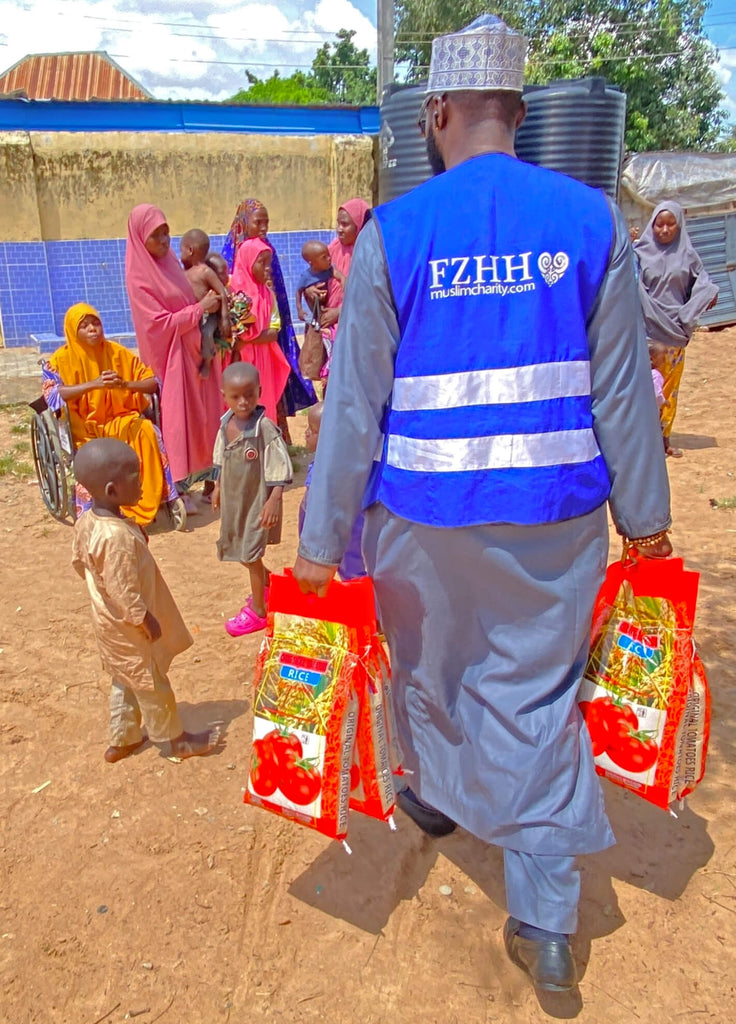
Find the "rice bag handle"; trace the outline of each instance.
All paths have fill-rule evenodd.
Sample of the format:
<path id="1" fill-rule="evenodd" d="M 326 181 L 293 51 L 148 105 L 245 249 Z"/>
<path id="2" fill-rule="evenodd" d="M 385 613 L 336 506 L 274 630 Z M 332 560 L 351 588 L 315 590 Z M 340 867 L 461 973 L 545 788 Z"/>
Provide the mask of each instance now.
<path id="1" fill-rule="evenodd" d="M 597 634 L 606 618 L 606 610 L 613 606 L 620 588 L 625 581 L 629 583 L 636 595 L 665 597 L 673 601 L 680 628 L 692 629 L 694 620 L 698 589 L 699 573 L 684 569 L 683 558 L 651 559 L 638 555 L 630 557 L 628 561 L 617 560 L 609 564 L 603 584 L 597 598 L 593 619 L 593 639 Z"/>
<path id="2" fill-rule="evenodd" d="M 334 580 L 330 582 L 326 595 L 321 598 L 314 594 L 303 594 L 290 569 L 286 569 L 283 574 L 270 573 L 268 613 L 279 612 L 339 623 L 351 627 L 363 627 L 375 631 L 376 626 L 373 582 L 368 576 L 345 582 Z"/>

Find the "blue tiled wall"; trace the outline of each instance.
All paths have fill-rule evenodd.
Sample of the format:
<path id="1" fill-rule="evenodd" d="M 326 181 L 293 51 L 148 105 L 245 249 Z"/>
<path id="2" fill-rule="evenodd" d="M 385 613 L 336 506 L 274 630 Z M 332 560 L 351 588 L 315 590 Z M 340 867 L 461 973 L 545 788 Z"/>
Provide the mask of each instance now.
<path id="1" fill-rule="evenodd" d="M 125 239 L 29 242 L 0 242 L 0 315 L 6 347 L 32 345 L 30 335 L 47 334 L 62 336 L 64 315 L 67 308 L 77 302 L 87 302 L 99 310 L 108 337 L 132 332 L 133 328 L 125 285 Z M 304 242 L 313 238 L 328 242 L 335 235 L 328 231 L 271 232 L 269 238 L 278 253 L 292 307 L 292 317 L 296 317 L 294 301 L 297 280 L 305 268 L 300 253 Z M 211 246 L 218 252 L 225 241 L 225 235 L 211 235 Z M 174 238 L 171 245 L 178 255 L 180 238 Z M 55 343 L 50 341 L 43 347 L 53 350 Z"/>

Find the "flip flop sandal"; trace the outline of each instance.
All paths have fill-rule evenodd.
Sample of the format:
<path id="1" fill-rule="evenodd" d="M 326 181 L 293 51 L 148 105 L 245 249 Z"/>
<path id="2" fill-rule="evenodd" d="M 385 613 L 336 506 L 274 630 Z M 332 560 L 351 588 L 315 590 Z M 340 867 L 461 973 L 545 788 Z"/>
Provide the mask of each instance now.
<path id="1" fill-rule="evenodd" d="M 234 637 L 238 637 L 257 632 L 266 628 L 267 624 L 267 619 L 256 614 L 252 608 L 246 605 L 241 610 L 238 614 L 225 622 L 225 628 L 229 635 Z"/>

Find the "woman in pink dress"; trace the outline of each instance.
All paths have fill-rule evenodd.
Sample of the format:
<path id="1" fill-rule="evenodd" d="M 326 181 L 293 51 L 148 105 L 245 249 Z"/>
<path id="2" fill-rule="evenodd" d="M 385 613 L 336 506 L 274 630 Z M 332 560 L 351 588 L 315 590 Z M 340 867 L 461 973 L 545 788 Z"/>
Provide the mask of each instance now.
<path id="1" fill-rule="evenodd" d="M 356 197 L 343 204 L 338 210 L 337 223 L 337 236 L 328 246 L 333 266 L 347 278 L 349 273 L 355 242 L 360 232 L 369 218 L 371 206 L 365 201 Z M 324 380 L 328 377 L 334 343 L 345 289 L 334 276 L 325 287 L 324 284 L 312 286 L 306 290 L 306 297 L 311 307 L 318 299 L 321 306 L 320 323 L 327 353 L 327 359 L 321 374 Z"/>
<path id="2" fill-rule="evenodd" d="M 262 238 L 247 238 L 241 243 L 237 251 L 231 281 L 231 290 L 245 292 L 252 300 L 251 314 L 255 319 L 249 330 L 241 335 L 237 343 L 240 359 L 254 365 L 259 372 L 262 391 L 261 404 L 265 407 L 266 415 L 273 423 L 277 423 L 277 404 L 282 395 L 291 371 L 290 366 L 278 343 L 280 322 L 275 304 L 274 292 L 270 289 L 272 249 Z"/>
<path id="3" fill-rule="evenodd" d="M 342 205 L 338 210 L 337 223 L 337 236 L 328 246 L 334 267 L 348 278 L 355 243 L 360 232 L 369 218 L 370 206 L 364 199 L 353 198 Z M 334 276 L 328 286 L 326 309 L 322 311 L 321 326 L 325 329 L 337 324 L 344 295 L 343 287 Z"/>
<path id="4" fill-rule="evenodd" d="M 129 217 L 126 256 L 126 284 L 140 356 L 144 363 L 152 367 L 160 383 L 161 427 L 170 460 L 172 474 L 181 491 L 186 491 L 194 475 L 202 475 L 212 464 L 212 452 L 223 409 L 220 385 L 219 359 L 214 361 L 211 375 L 203 380 L 198 371 L 201 360 L 201 339 L 199 325 L 204 313 L 216 311 L 219 300 L 213 290 L 197 302 L 183 269 L 170 248 L 169 229 L 164 212 L 149 203 L 134 207 Z"/>

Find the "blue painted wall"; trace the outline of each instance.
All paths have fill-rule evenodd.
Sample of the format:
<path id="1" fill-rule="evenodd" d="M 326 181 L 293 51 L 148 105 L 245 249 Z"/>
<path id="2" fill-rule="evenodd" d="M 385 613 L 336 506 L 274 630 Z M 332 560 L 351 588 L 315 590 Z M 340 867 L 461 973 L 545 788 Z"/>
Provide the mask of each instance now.
<path id="1" fill-rule="evenodd" d="M 63 336 L 63 319 L 67 308 L 77 302 L 87 302 L 99 310 L 108 337 L 115 338 L 116 334 L 132 333 L 133 327 L 125 286 L 125 239 L 0 243 L 0 313 L 6 347 L 31 346 L 31 335 L 53 335 L 42 340 L 41 351 L 52 351 L 59 345 L 54 336 Z M 294 301 L 297 282 L 305 266 L 300 254 L 304 242 L 311 239 L 329 242 L 335 235 L 329 231 L 270 232 L 269 237 L 278 254 L 292 305 L 292 315 L 296 321 Z M 219 252 L 225 240 L 225 235 L 211 235 L 211 247 Z M 173 238 L 172 247 L 178 256 L 180 238 Z"/>

